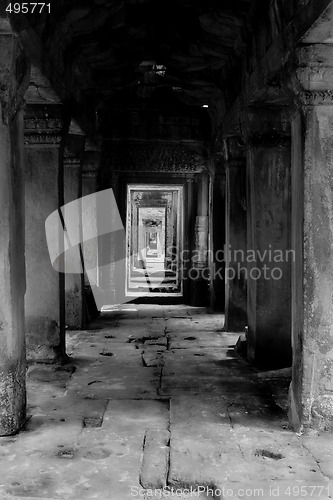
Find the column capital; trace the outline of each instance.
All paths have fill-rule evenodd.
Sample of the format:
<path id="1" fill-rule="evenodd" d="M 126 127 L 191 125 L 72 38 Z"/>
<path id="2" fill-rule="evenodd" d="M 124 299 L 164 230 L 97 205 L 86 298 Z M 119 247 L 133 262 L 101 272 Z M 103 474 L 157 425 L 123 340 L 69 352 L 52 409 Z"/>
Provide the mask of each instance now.
<path id="1" fill-rule="evenodd" d="M 78 156 L 74 156 L 69 153 L 67 151 L 64 152 L 64 157 L 63 161 L 64 163 L 64 167 L 73 168 L 80 168 L 81 166 L 81 158 Z"/>
<path id="2" fill-rule="evenodd" d="M 295 93 L 300 106 L 333 105 L 333 59 L 330 45 L 315 43 L 302 45 L 296 48 L 295 55 L 297 67 L 292 77 L 291 85 Z"/>
<path id="3" fill-rule="evenodd" d="M 46 105 L 36 104 L 30 104 L 26 106 L 24 122 L 25 128 L 25 143 L 27 146 L 44 147 L 48 147 L 52 146 L 59 147 L 64 135 L 67 126 L 67 122 L 64 111 L 64 106 L 57 104 L 50 104 Z"/>
<path id="4" fill-rule="evenodd" d="M 333 105 L 333 90 L 323 90 L 321 91 L 303 91 L 298 94 L 298 98 L 299 102 L 302 106 L 308 106 Z"/>

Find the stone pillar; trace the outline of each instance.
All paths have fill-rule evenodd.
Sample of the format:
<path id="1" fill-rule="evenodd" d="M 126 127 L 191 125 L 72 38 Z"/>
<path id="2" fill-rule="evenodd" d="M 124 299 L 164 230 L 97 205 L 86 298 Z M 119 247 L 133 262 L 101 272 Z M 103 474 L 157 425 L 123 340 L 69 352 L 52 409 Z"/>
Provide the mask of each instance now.
<path id="1" fill-rule="evenodd" d="M 213 309 L 223 312 L 225 311 L 225 257 L 224 253 L 225 247 L 225 189 L 226 183 L 224 162 L 222 162 L 220 153 L 217 153 L 215 163 L 216 167 L 214 179 L 213 192 L 212 224 L 213 226 L 213 270 L 214 274 L 213 278 L 214 294 L 214 300 Z"/>
<path id="2" fill-rule="evenodd" d="M 98 312 L 92 291 L 92 287 L 97 288 L 100 284 L 100 280 L 98 268 L 99 262 L 98 254 L 100 242 L 97 237 L 97 207 L 95 197 L 86 198 L 82 207 L 82 252 L 84 260 L 84 282 L 83 286 L 84 290 L 84 325 L 88 324 L 90 320 L 98 314 Z M 98 147 L 88 143 L 85 150 L 83 158 L 82 175 L 82 196 L 86 197 L 97 192 L 98 188 L 98 176 L 99 172 L 101 155 Z M 95 234 L 96 237 L 90 237 Z"/>
<path id="3" fill-rule="evenodd" d="M 225 165 L 226 175 L 226 204 L 225 215 L 226 219 L 225 228 L 226 232 L 225 255 L 224 254 L 226 267 L 225 278 L 225 331 L 243 331 L 247 323 L 247 270 L 246 266 L 247 236 L 246 193 L 246 158 L 244 146 L 240 137 L 228 137 L 224 142 Z"/>
<path id="4" fill-rule="evenodd" d="M 333 104 L 332 91 L 304 92 L 301 96 L 302 106 L 294 118 L 292 124 L 292 244 L 296 257 L 292 270 L 292 329 L 293 351 L 293 376 L 290 391 L 290 420 L 296 430 L 301 430 L 303 426 L 310 426 L 322 430 L 333 430 L 333 225 L 333 176 Z"/>
<path id="5" fill-rule="evenodd" d="M 26 306 L 26 327 L 27 355 L 30 360 L 54 362 L 65 360 L 64 276 L 53 268 L 50 259 L 47 244 L 45 230 L 45 222 L 48 216 L 63 204 L 63 132 L 64 122 L 62 105 L 29 104 L 26 110 L 25 123 L 26 163 L 25 182 L 26 189 L 25 198 L 26 226 L 25 236 L 26 244 L 26 275 L 27 279 Z M 63 253 L 60 248 L 59 254 Z"/>
<path id="6" fill-rule="evenodd" d="M 71 125 L 69 133 L 66 139 L 66 145 L 64 157 L 64 203 L 66 204 L 80 199 L 82 195 L 82 164 L 85 140 L 84 134 L 77 126 Z M 82 329 L 84 320 L 83 313 L 83 292 L 84 283 L 83 274 L 75 274 L 68 272 L 66 268 L 70 269 L 71 264 L 65 257 L 65 320 L 66 326 L 70 329 Z M 71 204 L 71 216 L 77 220 L 79 230 L 82 234 L 82 225 L 80 203 L 74 207 Z M 76 209 L 73 215 L 74 208 Z"/>
<path id="7" fill-rule="evenodd" d="M 185 201 L 186 212 L 184 214 L 184 250 L 181 262 L 181 272 L 183 277 L 188 279 L 183 280 L 185 303 L 191 303 L 191 280 L 187 278 L 191 268 L 191 252 L 194 233 L 193 228 L 196 215 L 195 213 L 194 190 L 194 176 L 190 175 L 186 180 Z"/>
<path id="8" fill-rule="evenodd" d="M 0 436 L 10 435 L 18 431 L 25 421 L 26 390 L 25 385 L 25 343 L 24 320 L 25 268 L 24 257 L 24 188 L 23 175 L 24 169 L 23 112 L 18 107 L 20 103 L 18 92 L 21 77 L 20 70 L 23 64 L 17 64 L 20 55 L 17 43 L 17 37 L 12 34 L 8 25 L 8 33 L 1 29 L 0 38 L 0 175 L 0 283 Z"/>
<path id="9" fill-rule="evenodd" d="M 194 244 L 193 267 L 196 271 L 196 273 L 193 277 L 193 305 L 208 305 L 209 301 L 208 299 L 209 271 L 207 266 L 208 264 L 208 218 L 208 207 L 209 203 L 208 194 L 209 178 L 208 173 L 204 172 L 198 175 L 198 187 L 197 210 L 197 214 L 195 224 L 195 239 Z"/>
<path id="10" fill-rule="evenodd" d="M 248 310 L 248 358 L 255 363 L 272 368 L 291 366 L 291 263 L 293 256 L 290 247 L 291 230 L 290 226 L 291 212 L 290 179 L 291 156 L 290 139 L 290 120 L 285 109 L 263 109 L 248 111 L 246 125 L 249 144 L 247 156 L 247 236 Z"/>
<path id="11" fill-rule="evenodd" d="M 91 201 L 92 204 L 85 203 L 83 209 L 82 217 L 84 221 L 83 226 L 83 247 L 82 247 L 85 264 L 85 284 L 88 285 L 91 283 L 95 285 L 99 285 L 98 261 L 98 242 L 97 238 L 91 239 L 91 234 L 97 234 L 97 208 L 92 198 Z M 87 196 L 97 192 L 98 188 L 98 177 L 101 155 L 98 149 L 88 145 L 84 154 L 82 172 L 82 197 Z"/>
<path id="12" fill-rule="evenodd" d="M 116 260 L 117 260 L 116 256 L 119 244 L 116 234 L 104 234 L 99 240 L 99 246 L 98 250 L 99 254 L 99 261 L 104 264 L 99 267 L 99 280 L 101 288 L 105 291 L 105 298 L 110 304 L 114 304 L 116 300 L 116 283 L 120 283 L 117 275 Z M 116 197 L 117 190 L 118 175 L 111 171 L 108 177 L 108 188 L 112 188 Z M 101 222 L 106 215 L 102 213 L 98 213 L 98 224 L 101 224 Z M 123 297 L 125 291 L 121 289 L 120 296 Z M 110 219 L 115 215 L 110 213 L 109 217 Z M 123 276 L 123 270 L 120 275 Z"/>

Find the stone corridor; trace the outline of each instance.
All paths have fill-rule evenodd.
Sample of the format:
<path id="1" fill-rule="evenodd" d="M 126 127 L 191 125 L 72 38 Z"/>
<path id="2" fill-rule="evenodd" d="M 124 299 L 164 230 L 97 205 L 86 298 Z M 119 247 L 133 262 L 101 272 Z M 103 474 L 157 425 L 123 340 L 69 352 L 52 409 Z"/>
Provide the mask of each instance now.
<path id="1" fill-rule="evenodd" d="M 127 500 L 134 498 L 160 498 L 163 486 L 165 497 L 184 498 L 243 498 L 238 488 L 264 488 L 263 498 L 270 498 L 269 488 L 279 486 L 280 498 L 304 498 L 301 494 L 284 495 L 288 488 L 317 484 L 311 498 L 327 499 L 333 496 L 332 435 L 297 435 L 289 429 L 286 408 L 290 373 L 288 369 L 265 373 L 253 368 L 235 353 L 234 346 L 239 335 L 223 332 L 221 315 L 209 314 L 206 309 L 183 306 L 160 306 L 128 304 L 105 312 L 84 331 L 68 331 L 67 348 L 70 359 L 67 365 L 37 364 L 29 367 L 27 376 L 29 417 L 24 431 L 15 436 L 0 438 L 0 499 Z M 227 486 L 229 490 L 223 496 L 222 489 Z"/>

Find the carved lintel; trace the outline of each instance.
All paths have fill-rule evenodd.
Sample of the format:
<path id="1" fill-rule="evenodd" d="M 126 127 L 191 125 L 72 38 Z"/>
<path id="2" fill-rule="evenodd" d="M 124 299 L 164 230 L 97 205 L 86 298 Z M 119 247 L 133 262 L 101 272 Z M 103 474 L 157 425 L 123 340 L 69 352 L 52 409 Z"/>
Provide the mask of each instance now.
<path id="1" fill-rule="evenodd" d="M 62 140 L 64 128 L 64 123 L 63 110 L 62 106 L 54 105 L 28 105 L 26 108 L 26 112 L 24 121 L 25 129 L 25 144 L 28 146 L 36 146 L 40 147 L 45 146 L 59 146 Z"/>
<path id="2" fill-rule="evenodd" d="M 195 151 L 181 143 L 173 143 L 149 141 L 135 142 L 112 143 L 110 149 L 104 153 L 104 163 L 106 168 L 110 168 L 115 171 L 167 172 L 174 173 L 199 173 L 206 170 L 205 159 Z"/>
<path id="3" fill-rule="evenodd" d="M 25 145 L 28 146 L 60 146 L 61 141 L 63 137 L 59 134 L 53 134 L 45 133 L 38 132 L 34 134 L 28 132 L 26 133 L 25 134 Z"/>

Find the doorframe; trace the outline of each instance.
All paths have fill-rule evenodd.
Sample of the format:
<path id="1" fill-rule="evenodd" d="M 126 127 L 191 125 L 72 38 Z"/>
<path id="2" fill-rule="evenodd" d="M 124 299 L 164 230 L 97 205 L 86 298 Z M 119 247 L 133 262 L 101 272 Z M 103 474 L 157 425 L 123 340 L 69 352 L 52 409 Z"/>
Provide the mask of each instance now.
<path id="1" fill-rule="evenodd" d="M 128 286 L 129 282 L 128 279 L 130 274 L 129 267 L 131 264 L 131 257 L 129 253 L 130 247 L 131 233 L 129 230 L 129 225 L 131 217 L 132 209 L 130 202 L 131 191 L 163 191 L 178 192 L 178 197 L 177 210 L 181 209 L 181 216 L 177 218 L 177 233 L 180 237 L 180 241 L 179 250 L 180 254 L 178 262 L 181 262 L 181 255 L 183 255 L 184 247 L 184 226 L 185 206 L 184 185 L 181 183 L 157 183 L 127 182 L 126 187 L 126 221 L 125 225 L 126 239 L 126 260 L 125 283 L 125 296 L 134 298 L 145 297 L 178 297 L 184 297 L 184 285 L 182 277 L 180 275 L 180 292 L 173 293 L 171 292 L 154 292 L 143 295 L 138 292 L 129 291 Z"/>
<path id="2" fill-rule="evenodd" d="M 184 186 L 184 215 L 183 219 L 184 229 L 184 235 L 183 248 L 190 251 L 193 247 L 195 239 L 194 230 L 195 218 L 195 214 L 197 203 L 197 193 L 196 172 L 187 173 L 159 172 L 145 172 L 119 171 L 113 172 L 113 180 L 114 192 L 121 217 L 124 227 L 126 227 L 126 215 L 127 209 L 126 202 L 127 184 L 176 184 Z M 184 281 L 183 297 L 149 297 L 133 298 L 132 302 L 157 303 L 173 304 L 178 303 L 191 304 L 193 284 L 188 279 Z M 120 255 L 126 255 L 125 238 L 122 245 L 120 241 L 116 252 Z M 123 278 L 125 274 L 125 266 L 122 271 L 122 275 L 118 276 L 118 280 Z M 191 265 L 189 261 L 186 266 L 186 273 Z M 125 287 L 125 278 L 124 280 L 124 289 Z"/>

